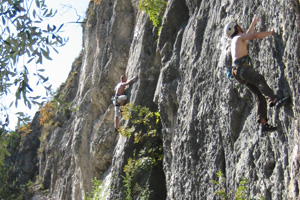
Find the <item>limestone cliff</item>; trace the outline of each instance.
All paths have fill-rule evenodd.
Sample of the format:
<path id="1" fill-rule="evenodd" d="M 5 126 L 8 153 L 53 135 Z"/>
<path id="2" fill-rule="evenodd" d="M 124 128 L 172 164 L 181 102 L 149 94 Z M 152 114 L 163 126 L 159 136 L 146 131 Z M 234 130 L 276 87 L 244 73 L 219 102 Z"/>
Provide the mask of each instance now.
<path id="1" fill-rule="evenodd" d="M 129 101 L 136 105 L 141 105 L 160 112 L 162 129 L 164 158 L 162 166 L 152 176 L 150 187 L 153 192 L 149 199 L 218 199 L 214 192 L 219 189 L 210 181 L 217 178 L 216 174 L 220 169 L 225 177 L 225 188 L 228 193 L 237 189 L 240 178 L 246 178 L 249 183 L 249 193 L 253 196 L 263 197 L 267 200 L 299 199 L 299 154 L 299 143 L 300 117 L 299 102 L 300 82 L 298 78 L 300 58 L 300 6 L 298 0 L 259 0 L 255 1 L 219 0 L 204 1 L 198 0 L 169 0 L 164 15 L 160 33 L 152 24 L 145 12 L 138 10 L 138 0 L 104 0 L 98 5 L 90 3 L 83 39 L 84 43 L 80 65 L 73 67 L 72 80 L 64 90 L 68 101 L 73 102 L 74 107 L 80 106 L 78 112 L 57 115 L 58 126 L 52 128 L 41 147 L 42 154 L 39 158 L 39 176 L 48 195 L 35 194 L 34 198 L 81 200 L 92 187 L 91 179 L 95 177 L 109 183 L 109 192 L 102 198 L 113 199 L 125 199 L 123 176 L 123 170 L 128 158 L 132 155 L 133 143 L 132 138 L 123 137 L 114 132 L 113 123 L 114 113 L 110 98 L 113 94 L 114 87 L 123 73 L 130 77 L 138 74 L 139 78 L 128 90 Z M 255 30 L 263 31 L 274 27 L 275 35 L 262 40 L 249 42 L 249 52 L 253 61 L 254 68 L 264 75 L 268 83 L 280 97 L 289 95 L 293 98 L 290 103 L 279 110 L 268 108 L 269 122 L 278 126 L 278 131 L 268 134 L 262 134 L 255 122 L 255 99 L 245 87 L 228 81 L 225 74 L 226 66 L 231 64 L 229 49 L 230 41 L 224 36 L 223 28 L 230 20 L 236 20 L 245 29 L 249 26 L 254 14 L 258 14 L 261 19 Z M 122 119 L 121 124 L 128 124 Z"/>

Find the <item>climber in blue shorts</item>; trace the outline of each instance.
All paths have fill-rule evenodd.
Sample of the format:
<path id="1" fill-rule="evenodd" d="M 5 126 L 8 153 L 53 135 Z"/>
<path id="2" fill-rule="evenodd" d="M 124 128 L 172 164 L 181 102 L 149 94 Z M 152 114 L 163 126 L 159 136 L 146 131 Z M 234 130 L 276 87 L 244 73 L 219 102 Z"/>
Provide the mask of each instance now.
<path id="1" fill-rule="evenodd" d="M 136 75 L 131 79 L 128 81 L 127 82 L 127 77 L 124 75 L 123 74 L 120 78 L 120 82 L 116 85 L 114 90 L 115 90 L 114 102 L 115 108 L 115 130 L 118 131 L 118 120 L 121 115 L 121 109 L 122 107 L 125 103 L 127 99 L 127 97 L 124 93 L 126 86 L 131 84 L 137 77 L 137 75 Z"/>

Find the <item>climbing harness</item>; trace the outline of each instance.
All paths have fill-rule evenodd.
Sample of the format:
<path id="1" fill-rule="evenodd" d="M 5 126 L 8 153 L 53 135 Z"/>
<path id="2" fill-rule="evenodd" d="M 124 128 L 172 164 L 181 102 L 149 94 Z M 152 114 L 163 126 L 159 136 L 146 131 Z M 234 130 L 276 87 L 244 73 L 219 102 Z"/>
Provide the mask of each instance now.
<path id="1" fill-rule="evenodd" d="M 252 65 L 251 60 L 249 56 L 250 55 L 245 55 L 247 56 L 244 56 L 234 61 L 233 66 L 232 64 L 232 69 L 235 70 L 236 70 L 238 65 L 242 65 L 241 70 L 240 68 L 238 76 L 243 80 L 245 80 L 242 75 L 243 75 L 243 72 L 248 68 L 246 67 L 251 67 Z M 232 70 L 232 75 L 234 78 L 234 74 Z"/>
<path id="2" fill-rule="evenodd" d="M 111 99 L 113 105 L 118 106 L 120 105 L 120 102 L 119 104 L 116 98 L 115 100 L 115 96 L 112 96 Z"/>
<path id="3" fill-rule="evenodd" d="M 226 71 L 226 75 L 227 79 L 231 82 L 235 79 L 234 78 L 232 70 L 232 66 L 228 66 L 230 67 L 227 67 Z"/>

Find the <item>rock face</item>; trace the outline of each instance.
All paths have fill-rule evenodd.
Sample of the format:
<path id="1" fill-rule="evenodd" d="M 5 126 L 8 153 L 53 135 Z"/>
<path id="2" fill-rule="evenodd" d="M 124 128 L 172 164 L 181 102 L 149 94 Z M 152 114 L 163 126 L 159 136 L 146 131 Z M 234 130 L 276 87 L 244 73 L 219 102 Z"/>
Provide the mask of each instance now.
<path id="1" fill-rule="evenodd" d="M 40 133 L 39 124 L 39 116 L 37 112 L 34 119 L 26 131 L 21 132 L 21 137 L 15 139 L 14 144 L 14 148 L 10 147 L 9 150 L 11 156 L 7 157 L 5 161 L 7 165 L 7 168 L 11 168 L 11 181 L 17 180 L 16 183 L 22 185 L 27 184 L 29 181 L 34 179 L 38 174 L 38 156 L 37 156 L 40 145 L 39 137 Z"/>
<path id="2" fill-rule="evenodd" d="M 226 178 L 224 185 L 228 194 L 232 191 L 236 191 L 241 178 L 246 178 L 249 183 L 248 187 L 250 196 L 263 197 L 267 200 L 276 199 L 299 199 L 299 155 L 300 105 L 299 101 L 300 83 L 298 78 L 300 58 L 300 6 L 297 0 L 222 1 L 218 0 L 205 1 L 197 0 L 169 0 L 164 15 L 160 35 L 146 14 L 138 9 L 138 0 L 104 0 L 98 5 L 91 2 L 84 31 L 84 46 L 81 65 L 72 71 L 78 73 L 70 85 L 68 101 L 72 101 L 74 106 L 80 106 L 78 112 L 58 117 L 60 125 L 50 131 L 39 162 L 39 176 L 48 192 L 47 199 L 84 199 L 85 194 L 91 191 L 93 178 L 104 179 L 109 176 L 110 192 L 105 198 L 110 199 L 125 199 L 123 176 L 123 169 L 132 153 L 133 140 L 114 133 L 113 123 L 114 113 L 110 98 L 113 94 L 113 88 L 123 73 L 131 77 L 138 73 L 139 78 L 128 90 L 129 101 L 137 105 L 147 106 L 152 110 L 159 110 L 162 124 L 164 158 L 162 167 L 157 170 L 157 178 L 153 178 L 151 185 L 162 184 L 162 187 L 152 187 L 153 193 L 152 199 L 218 199 L 214 192 L 219 189 L 211 180 L 217 180 L 216 173 L 221 170 Z M 228 81 L 225 74 L 226 66 L 231 65 L 230 50 L 230 41 L 224 36 L 223 28 L 230 20 L 236 20 L 246 31 L 255 13 L 261 17 L 255 31 L 262 31 L 274 28 L 275 36 L 249 42 L 249 53 L 252 58 L 254 68 L 263 74 L 271 88 L 281 97 L 289 95 L 292 99 L 289 104 L 278 110 L 268 108 L 269 123 L 278 125 L 278 131 L 268 134 L 262 134 L 255 120 L 256 108 L 254 96 L 242 85 Z"/>

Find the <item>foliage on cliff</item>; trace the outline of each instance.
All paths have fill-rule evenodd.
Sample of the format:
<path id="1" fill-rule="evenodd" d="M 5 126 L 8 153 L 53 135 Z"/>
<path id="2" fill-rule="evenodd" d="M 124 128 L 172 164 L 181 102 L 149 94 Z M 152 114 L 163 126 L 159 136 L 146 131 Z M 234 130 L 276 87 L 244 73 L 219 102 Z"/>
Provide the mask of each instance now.
<path id="1" fill-rule="evenodd" d="M 168 1 L 160 0 L 139 0 L 139 9 L 143 10 L 148 14 L 149 18 L 152 22 L 155 27 L 160 27 L 162 22 L 163 16 L 166 8 L 167 2 Z"/>
<path id="2" fill-rule="evenodd" d="M 163 155 L 162 146 L 162 140 L 160 120 L 160 114 L 157 112 L 152 112 L 146 107 L 137 106 L 132 104 L 128 104 L 123 107 L 122 113 L 125 120 L 129 120 L 132 124 L 131 128 L 125 127 L 121 127 L 121 134 L 128 137 L 134 136 L 135 149 L 134 148 L 132 157 L 129 158 L 124 168 L 125 177 L 123 175 L 123 181 L 125 188 L 126 200 L 130 200 L 139 197 L 137 198 L 149 199 L 151 191 L 149 188 L 149 180 L 152 174 L 151 173 L 155 167 L 162 164 Z"/>

